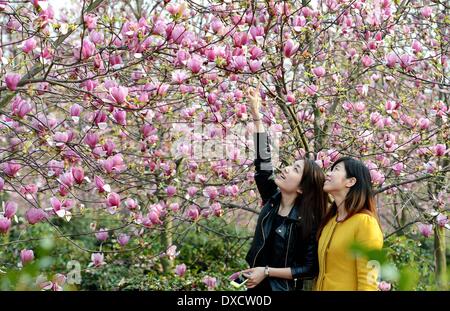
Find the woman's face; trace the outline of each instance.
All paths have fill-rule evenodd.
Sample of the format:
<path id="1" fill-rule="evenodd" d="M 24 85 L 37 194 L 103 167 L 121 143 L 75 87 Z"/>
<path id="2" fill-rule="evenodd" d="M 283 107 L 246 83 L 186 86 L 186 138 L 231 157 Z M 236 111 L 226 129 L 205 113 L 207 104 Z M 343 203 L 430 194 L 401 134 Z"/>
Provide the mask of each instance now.
<path id="1" fill-rule="evenodd" d="M 276 175 L 275 180 L 276 185 L 282 190 L 289 193 L 296 192 L 300 193 L 299 186 L 300 182 L 302 178 L 304 166 L 304 160 L 297 160 L 293 165 L 287 166 L 281 170 L 279 174 Z"/>
<path id="2" fill-rule="evenodd" d="M 346 172 L 344 162 L 339 162 L 331 171 L 327 172 L 323 189 L 326 192 L 332 194 L 341 192 L 347 190 L 354 183 L 350 179 L 346 177 Z"/>

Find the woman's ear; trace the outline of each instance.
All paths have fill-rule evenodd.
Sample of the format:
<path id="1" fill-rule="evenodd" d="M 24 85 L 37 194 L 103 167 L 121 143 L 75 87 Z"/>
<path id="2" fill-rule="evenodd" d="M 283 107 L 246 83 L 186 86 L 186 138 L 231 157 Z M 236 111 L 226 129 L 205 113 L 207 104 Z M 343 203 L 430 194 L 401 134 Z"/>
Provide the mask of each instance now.
<path id="1" fill-rule="evenodd" d="M 355 177 L 350 177 L 352 178 L 348 178 L 346 183 L 346 187 L 349 188 L 350 188 L 356 184 L 357 180 Z"/>
<path id="2" fill-rule="evenodd" d="M 297 193 L 302 194 L 302 189 L 301 188 L 297 188 Z"/>

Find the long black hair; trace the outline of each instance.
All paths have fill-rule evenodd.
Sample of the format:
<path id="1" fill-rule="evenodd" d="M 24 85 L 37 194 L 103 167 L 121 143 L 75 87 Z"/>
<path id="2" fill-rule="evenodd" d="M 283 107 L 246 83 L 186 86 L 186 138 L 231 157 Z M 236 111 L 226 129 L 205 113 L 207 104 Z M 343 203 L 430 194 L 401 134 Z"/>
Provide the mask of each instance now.
<path id="1" fill-rule="evenodd" d="M 350 178 L 354 177 L 356 179 L 356 183 L 351 187 L 345 198 L 344 207 L 347 213 L 345 220 L 358 213 L 366 213 L 375 217 L 379 224 L 379 219 L 377 214 L 375 200 L 373 192 L 370 172 L 368 168 L 360 161 L 350 157 L 343 157 L 339 159 L 332 165 L 331 170 L 333 170 L 336 165 L 343 162 L 346 174 L 346 178 Z M 318 236 L 319 236 L 324 227 L 332 217 L 334 217 L 337 213 L 337 207 L 334 201 L 327 211 L 318 232 Z"/>
<path id="2" fill-rule="evenodd" d="M 300 237 L 303 240 L 307 239 L 313 230 L 317 230 L 325 213 L 328 199 L 328 194 L 324 192 L 323 188 L 325 180 L 325 176 L 322 170 L 316 162 L 305 157 L 303 172 L 299 187 L 302 191 L 302 194 L 298 195 L 295 201 L 294 206 L 298 209 L 299 217 L 301 217 L 298 228 Z"/>

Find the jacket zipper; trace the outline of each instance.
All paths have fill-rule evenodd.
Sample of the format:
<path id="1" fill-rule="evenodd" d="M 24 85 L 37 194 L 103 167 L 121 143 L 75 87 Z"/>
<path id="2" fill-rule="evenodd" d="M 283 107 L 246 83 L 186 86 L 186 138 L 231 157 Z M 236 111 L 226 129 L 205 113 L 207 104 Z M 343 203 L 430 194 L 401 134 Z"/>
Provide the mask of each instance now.
<path id="1" fill-rule="evenodd" d="M 290 242 L 291 233 L 292 229 L 292 224 L 290 224 L 289 231 L 288 241 L 287 246 L 285 260 L 285 268 L 287 265 L 287 260 L 289 248 Z M 287 278 L 285 281 L 286 281 L 287 290 L 289 290 L 289 286 Z M 294 290 L 296 286 L 296 283 L 297 279 L 295 277 L 294 282 Z"/>
<path id="2" fill-rule="evenodd" d="M 259 253 L 262 249 L 264 246 L 265 242 L 265 238 L 263 224 L 264 220 L 266 219 L 269 214 L 268 212 L 265 217 L 262 219 L 261 224 L 261 229 L 263 237 L 263 243 L 261 247 L 256 254 L 254 258 L 253 265 L 254 268 L 255 266 L 257 257 Z"/>

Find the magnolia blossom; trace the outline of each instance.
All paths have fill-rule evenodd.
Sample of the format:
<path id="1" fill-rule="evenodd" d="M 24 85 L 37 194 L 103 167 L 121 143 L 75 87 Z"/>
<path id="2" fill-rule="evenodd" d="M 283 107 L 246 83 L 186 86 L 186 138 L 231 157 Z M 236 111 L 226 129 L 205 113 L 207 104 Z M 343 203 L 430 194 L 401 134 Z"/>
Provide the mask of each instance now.
<path id="1" fill-rule="evenodd" d="M 385 281 L 381 281 L 378 285 L 378 288 L 382 291 L 390 291 L 391 289 L 391 284 Z"/>
<path id="2" fill-rule="evenodd" d="M 12 201 L 7 201 L 5 205 L 4 213 L 4 217 L 11 219 L 16 213 L 17 209 L 17 203 L 16 203 Z"/>
<path id="3" fill-rule="evenodd" d="M 178 251 L 177 253 L 177 247 L 176 245 L 172 245 L 166 250 L 165 255 L 171 260 L 175 259 L 179 254 L 180 252 Z"/>
<path id="4" fill-rule="evenodd" d="M 93 253 L 91 256 L 91 264 L 95 267 L 99 267 L 106 264 L 106 262 L 104 262 L 104 257 L 103 253 Z"/>
<path id="5" fill-rule="evenodd" d="M 448 217 L 445 215 L 441 213 L 440 212 L 436 218 L 436 220 L 439 226 L 441 227 L 445 227 L 445 226 L 449 221 Z"/>
<path id="6" fill-rule="evenodd" d="M 97 232 L 95 234 L 96 239 L 102 242 L 106 241 L 108 239 L 109 235 L 109 234 L 106 228 L 102 228 L 104 229 L 101 229 Z"/>
<path id="7" fill-rule="evenodd" d="M 24 265 L 34 260 L 34 254 L 33 250 L 23 249 L 20 253 L 20 257 L 22 265 Z"/>
<path id="8" fill-rule="evenodd" d="M 127 245 L 130 239 L 130 236 L 126 234 L 122 233 L 120 234 L 119 235 L 117 239 L 118 242 L 122 247 L 126 245 L 126 243 Z"/>
<path id="9" fill-rule="evenodd" d="M 30 208 L 25 214 L 25 216 L 28 222 L 32 225 L 37 223 L 47 218 L 47 213 L 43 210 L 39 208 Z"/>
<path id="10" fill-rule="evenodd" d="M 433 226 L 434 225 L 430 224 L 419 223 L 418 226 L 419 232 L 424 236 L 428 238 L 429 237 L 433 234 Z"/>
<path id="11" fill-rule="evenodd" d="M 9 73 L 5 75 L 5 81 L 7 88 L 11 90 L 11 91 L 15 91 L 21 79 L 21 75 L 16 73 Z"/>
<path id="12" fill-rule="evenodd" d="M 25 53 L 28 53 L 32 51 L 36 48 L 37 44 L 36 40 L 33 38 L 28 38 L 24 43 L 22 49 Z"/>
<path id="13" fill-rule="evenodd" d="M 8 232 L 11 226 L 11 220 L 9 218 L 5 217 L 2 215 L 0 215 L 0 233 L 4 233 Z"/>
<path id="14" fill-rule="evenodd" d="M 299 47 L 299 44 L 294 42 L 292 39 L 288 39 L 284 45 L 283 49 L 283 53 L 286 58 L 289 58 L 293 56 L 297 51 Z"/>
<path id="15" fill-rule="evenodd" d="M 185 274 L 186 270 L 186 266 L 183 262 L 182 264 L 177 265 L 175 269 L 175 274 L 180 277 L 181 277 Z"/>
<path id="16" fill-rule="evenodd" d="M 166 192 L 169 197 L 171 197 L 175 195 L 176 191 L 176 187 L 171 185 L 170 185 L 166 188 Z"/>
<path id="17" fill-rule="evenodd" d="M 217 283 L 217 279 L 214 277 L 209 276 L 205 276 L 202 281 L 208 288 L 208 290 L 212 290 L 216 287 Z"/>

